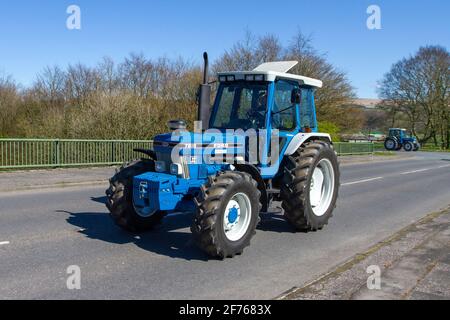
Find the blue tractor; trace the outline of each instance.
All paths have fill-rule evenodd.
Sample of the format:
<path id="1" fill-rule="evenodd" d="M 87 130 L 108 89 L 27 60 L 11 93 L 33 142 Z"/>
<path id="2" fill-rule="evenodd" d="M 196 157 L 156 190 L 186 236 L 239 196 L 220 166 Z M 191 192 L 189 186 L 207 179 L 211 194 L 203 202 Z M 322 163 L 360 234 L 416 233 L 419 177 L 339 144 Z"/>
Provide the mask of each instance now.
<path id="1" fill-rule="evenodd" d="M 408 133 L 406 129 L 394 128 L 389 129 L 389 136 L 385 140 L 384 145 L 386 150 L 393 151 L 398 151 L 403 148 L 406 152 L 417 151 L 421 148 L 417 138 L 412 135 Z"/>
<path id="2" fill-rule="evenodd" d="M 146 231 L 159 224 L 165 215 L 174 212 L 193 212 L 192 230 L 194 242 L 211 257 L 225 258 L 241 254 L 255 233 L 261 215 L 280 203 L 287 221 L 298 230 L 313 231 L 322 229 L 328 222 L 336 205 L 340 183 L 338 159 L 329 134 L 318 132 L 315 109 L 314 92 L 323 85 L 321 81 L 306 77 L 287 73 L 297 62 L 288 61 L 265 63 L 252 71 L 219 73 L 217 77 L 217 91 L 215 101 L 211 107 L 210 99 L 212 87 L 208 80 L 208 58 L 205 52 L 204 82 L 200 86 L 198 96 L 198 122 L 193 132 L 187 131 L 184 120 L 169 121 L 170 132 L 155 136 L 152 150 L 136 150 L 147 156 L 123 165 L 110 180 L 110 188 L 106 191 L 108 208 L 112 218 L 117 225 L 132 232 Z"/>

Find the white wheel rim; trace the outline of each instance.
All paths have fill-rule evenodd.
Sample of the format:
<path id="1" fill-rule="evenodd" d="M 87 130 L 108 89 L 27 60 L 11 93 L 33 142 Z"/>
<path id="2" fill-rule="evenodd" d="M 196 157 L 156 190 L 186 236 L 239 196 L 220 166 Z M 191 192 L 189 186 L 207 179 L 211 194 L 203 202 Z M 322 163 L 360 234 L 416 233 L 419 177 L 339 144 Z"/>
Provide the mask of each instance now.
<path id="1" fill-rule="evenodd" d="M 231 241 L 238 241 L 244 236 L 247 231 L 250 224 L 251 216 L 251 205 L 249 197 L 243 193 L 236 193 L 230 200 L 227 205 L 225 209 L 223 223 L 223 227 L 226 237 Z"/>
<path id="2" fill-rule="evenodd" d="M 394 142 L 391 140 L 390 139 L 387 143 L 388 150 L 389 149 L 393 149 L 394 147 Z"/>
<path id="3" fill-rule="evenodd" d="M 408 151 L 413 149 L 412 145 L 410 143 L 406 143 L 408 144 L 405 144 L 405 150 L 407 150 Z"/>
<path id="4" fill-rule="evenodd" d="M 323 216 L 328 210 L 332 201 L 334 193 L 335 183 L 334 170 L 331 162 L 327 159 L 322 159 L 317 165 L 314 170 L 312 176 L 309 195 L 310 197 L 310 204 L 312 208 L 314 215 L 319 216 Z"/>

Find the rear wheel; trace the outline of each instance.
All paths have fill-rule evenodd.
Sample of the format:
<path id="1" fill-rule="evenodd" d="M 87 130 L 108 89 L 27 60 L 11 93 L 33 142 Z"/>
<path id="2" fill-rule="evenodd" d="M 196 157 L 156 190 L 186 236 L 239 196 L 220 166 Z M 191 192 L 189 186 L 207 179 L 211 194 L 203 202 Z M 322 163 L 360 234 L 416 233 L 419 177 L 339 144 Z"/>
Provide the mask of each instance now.
<path id="1" fill-rule="evenodd" d="M 150 216 L 144 216 L 139 214 L 135 209 L 133 203 L 133 177 L 146 172 L 154 171 L 154 160 L 144 159 L 142 160 L 136 160 L 123 165 L 110 180 L 110 186 L 106 191 L 107 201 L 106 205 L 110 212 L 110 216 L 116 224 L 127 231 L 136 232 L 146 231 L 152 229 L 155 225 L 159 224 L 165 213 L 161 211 L 156 212 Z"/>
<path id="2" fill-rule="evenodd" d="M 398 146 L 398 141 L 396 139 L 392 138 L 387 138 L 384 143 L 385 149 L 389 151 L 393 151 L 397 150 Z"/>
<path id="3" fill-rule="evenodd" d="M 259 214 L 261 207 L 260 198 L 261 194 L 257 187 L 256 181 L 247 173 L 232 171 L 228 171 L 220 174 L 214 178 L 210 178 L 209 182 L 205 185 L 196 200 L 198 205 L 198 209 L 191 228 L 195 242 L 198 246 L 210 256 L 223 258 L 230 257 L 243 252 L 244 248 L 250 245 L 250 241 L 254 234 L 259 218 Z"/>
<path id="4" fill-rule="evenodd" d="M 286 219 L 298 230 L 312 231 L 322 229 L 328 222 L 336 205 L 338 194 L 340 176 L 337 156 L 331 145 L 322 141 L 313 141 L 307 143 L 291 156 L 286 159 L 285 170 L 281 191 L 282 203 Z"/>

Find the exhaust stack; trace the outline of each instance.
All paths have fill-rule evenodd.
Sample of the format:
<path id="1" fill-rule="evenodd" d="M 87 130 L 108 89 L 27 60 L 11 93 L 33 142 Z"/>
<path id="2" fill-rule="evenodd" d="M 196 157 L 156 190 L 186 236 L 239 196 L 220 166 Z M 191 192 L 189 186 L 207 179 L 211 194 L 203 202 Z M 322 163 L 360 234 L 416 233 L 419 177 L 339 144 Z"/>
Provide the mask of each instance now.
<path id="1" fill-rule="evenodd" d="M 202 125 L 202 129 L 205 130 L 209 128 L 209 122 L 211 110 L 211 103 L 210 99 L 211 93 L 211 86 L 208 82 L 209 76 L 209 69 L 208 71 L 209 66 L 208 55 L 205 51 L 203 55 L 204 60 L 203 79 L 203 84 L 201 84 L 199 88 L 198 99 L 198 121 L 201 121 Z"/>

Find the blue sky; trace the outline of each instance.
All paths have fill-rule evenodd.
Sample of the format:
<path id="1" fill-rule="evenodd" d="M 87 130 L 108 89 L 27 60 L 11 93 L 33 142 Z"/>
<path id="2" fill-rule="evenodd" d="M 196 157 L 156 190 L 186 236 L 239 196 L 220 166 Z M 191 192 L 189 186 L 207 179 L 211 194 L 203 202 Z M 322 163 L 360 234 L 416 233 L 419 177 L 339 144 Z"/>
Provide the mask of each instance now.
<path id="1" fill-rule="evenodd" d="M 202 52 L 207 49 L 213 59 L 242 38 L 246 29 L 256 34 L 275 33 L 286 44 L 299 29 L 312 36 L 315 48 L 326 54 L 329 61 L 348 74 L 349 78 L 360 97 L 371 98 L 376 97 L 376 83 L 394 62 L 413 53 L 422 45 L 438 44 L 449 48 L 450 42 L 450 1 L 446 0 L 344 0 L 318 0 L 314 1 L 298 0 L 267 1 L 257 0 L 198 1 L 192 0 L 177 1 L 173 0 L 39 0 L 0 0 L 0 72 L 12 75 L 18 82 L 28 85 L 32 83 L 36 74 L 48 65 L 62 65 L 80 62 L 93 66 L 105 55 L 119 61 L 132 52 L 141 52 L 150 57 L 166 56 L 171 57 L 182 56 L 195 62 L 200 61 Z M 81 9 L 82 30 L 70 30 L 66 29 L 67 7 L 76 3 Z M 369 30 L 366 26 L 367 15 L 366 10 L 372 3 L 381 7 L 382 30 Z"/>

